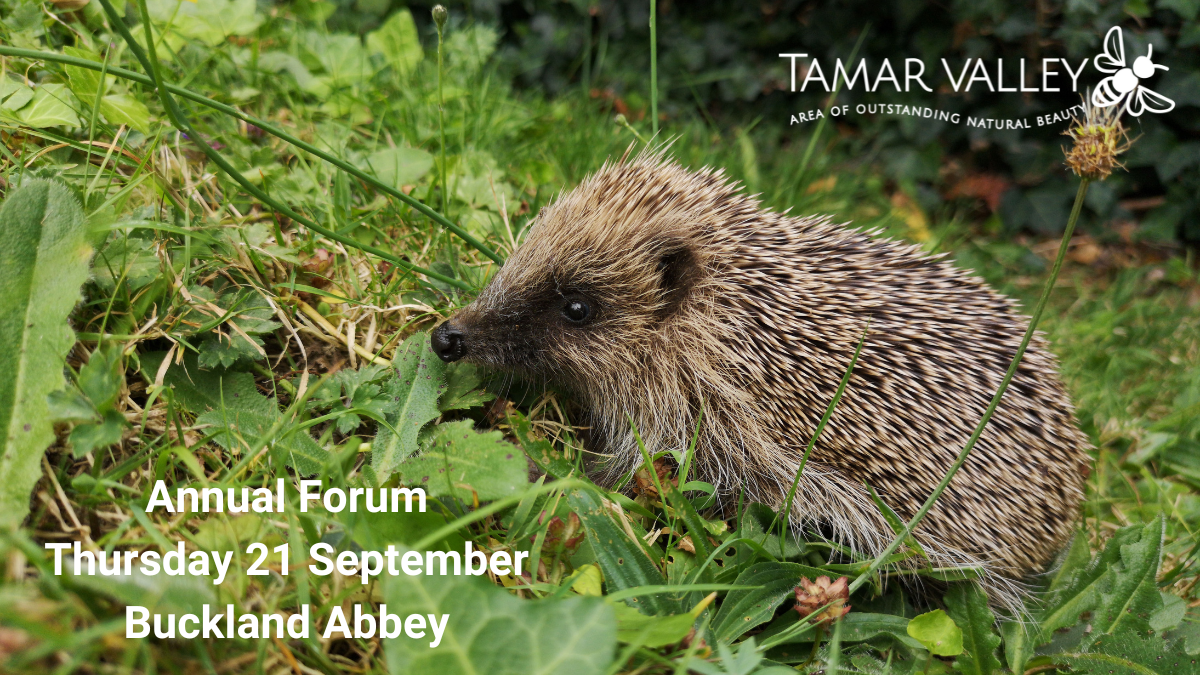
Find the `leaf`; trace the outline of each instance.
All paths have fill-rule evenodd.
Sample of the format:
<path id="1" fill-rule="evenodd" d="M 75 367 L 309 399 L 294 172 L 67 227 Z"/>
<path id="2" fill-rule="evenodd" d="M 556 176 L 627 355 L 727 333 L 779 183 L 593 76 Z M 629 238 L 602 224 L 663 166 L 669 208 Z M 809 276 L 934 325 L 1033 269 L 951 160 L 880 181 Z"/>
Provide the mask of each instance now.
<path id="1" fill-rule="evenodd" d="M 618 629 L 617 636 L 619 641 L 630 644 L 635 643 L 644 647 L 655 648 L 680 642 L 691 630 L 696 619 L 691 613 L 663 616 L 649 616 L 623 603 L 613 603 L 613 608 L 616 614 Z"/>
<path id="2" fill-rule="evenodd" d="M 588 540 L 599 564 L 609 592 L 645 586 L 662 585 L 667 582 L 662 573 L 648 556 L 639 543 L 631 539 L 623 527 L 616 522 L 610 512 L 593 493 L 583 490 L 575 490 L 568 494 L 569 507 L 578 515 L 585 528 Z M 684 593 L 675 595 L 663 594 L 648 595 L 631 598 L 626 602 L 644 613 L 654 615 L 680 614 L 684 609 L 682 602 Z"/>
<path id="3" fill-rule="evenodd" d="M 83 458 L 89 453 L 96 449 L 106 448 L 120 441 L 124 431 L 128 425 L 124 417 L 119 411 L 110 410 L 103 414 L 102 420 L 97 423 L 83 423 L 76 426 L 69 435 L 68 440 L 75 458 Z"/>
<path id="4" fill-rule="evenodd" d="M 1119 635 L 1099 635 L 1083 650 L 1053 655 L 1054 662 L 1067 664 L 1075 671 L 1097 675 L 1192 675 L 1197 672 L 1196 658 L 1185 653 L 1179 640 L 1164 640 L 1161 636 L 1124 632 Z"/>
<path id="5" fill-rule="evenodd" d="M 381 424 L 373 445 L 372 454 L 372 467 L 382 481 L 393 473 L 403 460 L 418 450 L 418 434 L 424 426 L 439 416 L 437 401 L 444 387 L 443 376 L 445 365 L 432 351 L 427 333 L 417 333 L 407 339 L 396 352 L 392 362 L 396 374 L 385 385 L 384 390 L 389 400 L 385 419 L 396 429 L 397 434 Z"/>
<path id="6" fill-rule="evenodd" d="M 65 65 L 64 70 L 68 77 L 69 87 L 78 99 L 89 106 L 94 105 L 98 91 L 101 95 L 101 72 L 77 66 Z M 63 48 L 64 53 L 70 56 L 95 62 L 102 63 L 101 59 L 96 53 L 83 48 L 67 46 Z M 111 81 L 111 76 L 106 78 L 105 89 Z"/>
<path id="7" fill-rule="evenodd" d="M 75 197 L 62 185 L 45 180 L 28 180 L 10 191 L 0 210 L 0 232 L 4 232 L 4 245 L 0 247 L 0 361 L 0 416 L 4 429 L 4 450 L 0 457 L 0 527 L 17 526 L 28 512 L 29 494 L 41 474 L 39 463 L 43 452 L 54 439 L 47 395 L 63 388 L 62 364 L 75 339 L 66 318 L 80 297 L 79 289 L 87 277 L 91 251 L 86 241 L 84 213 Z"/>
<path id="8" fill-rule="evenodd" d="M 371 171 L 380 181 L 397 189 L 415 183 L 433 167 L 433 155 L 423 150 L 405 147 L 396 147 L 379 150 L 366 158 Z"/>
<path id="9" fill-rule="evenodd" d="M 148 108 L 133 96 L 126 94 L 111 94 L 101 98 L 100 111 L 111 125 L 119 125 L 123 124 L 146 135 L 150 135 L 150 114 Z"/>
<path id="10" fill-rule="evenodd" d="M 161 573 L 153 576 L 144 574 L 140 565 L 134 565 L 129 576 L 71 575 L 70 579 L 73 586 L 86 588 L 91 591 L 111 598 L 124 605 L 145 607 L 153 613 L 178 614 L 191 613 L 200 614 L 206 604 L 212 607 L 214 615 L 224 611 L 224 605 L 217 605 L 216 587 L 209 576 L 196 575 L 173 576 Z"/>
<path id="11" fill-rule="evenodd" d="M 1120 546 L 1120 563 L 1114 564 L 1106 578 L 1108 582 L 1100 587 L 1100 606 L 1091 622 L 1094 628 L 1104 633 L 1112 634 L 1122 630 L 1131 630 L 1143 633 L 1149 630 L 1149 617 L 1163 606 L 1156 581 L 1161 562 L 1164 522 L 1160 516 L 1144 527 L 1140 541 Z"/>
<path id="12" fill-rule="evenodd" d="M 418 34 L 411 12 L 406 8 L 401 8 L 393 13 L 381 27 L 367 35 L 367 47 L 370 52 L 382 55 L 391 67 L 401 74 L 410 74 L 424 57 Z"/>
<path id="13" fill-rule="evenodd" d="M 56 83 L 40 84 L 35 90 L 31 101 L 17 112 L 18 120 L 29 127 L 42 128 L 60 125 L 74 127 L 80 126 L 80 121 L 77 115 L 78 102 L 66 85 Z"/>
<path id="14" fill-rule="evenodd" d="M 182 365 L 173 363 L 164 374 L 164 385 L 172 388 L 178 402 L 198 416 L 196 425 L 209 425 L 218 445 L 236 452 L 244 451 L 247 444 L 255 442 L 279 423 L 278 430 L 266 443 L 301 475 L 311 475 L 321 470 L 328 453 L 316 443 L 306 431 L 295 429 L 285 422 L 280 424 L 283 415 L 275 398 L 269 398 L 259 393 L 251 375 L 247 373 L 234 373 L 200 368 L 195 356 L 188 352 Z M 142 354 L 142 373 L 153 382 L 162 354 Z"/>
<path id="15" fill-rule="evenodd" d="M 34 90 L 29 86 L 6 77 L 0 77 L 0 110 L 17 111 L 25 105 L 33 98 Z"/>
<path id="16" fill-rule="evenodd" d="M 1121 566 L 1122 552 L 1125 545 L 1137 545 L 1143 538 L 1148 537 L 1157 543 L 1161 553 L 1161 522 L 1145 525 L 1135 525 L 1123 528 L 1114 533 L 1102 551 L 1085 566 L 1069 576 L 1069 580 L 1059 581 L 1067 575 L 1061 574 L 1054 581 L 1045 601 L 1045 608 L 1040 614 L 1039 621 L 1041 634 L 1048 636 L 1057 630 L 1075 625 L 1081 613 L 1094 610 L 1101 605 L 1105 593 L 1112 595 L 1116 578 L 1125 568 Z M 1134 586 L 1128 590 L 1136 590 L 1144 577 L 1134 580 Z M 1144 576 L 1146 562 L 1143 558 L 1140 571 Z M 1137 551 L 1131 550 L 1131 554 L 1138 552 L 1146 553 L 1144 548 Z"/>
<path id="17" fill-rule="evenodd" d="M 978 584 L 972 581 L 953 584 L 946 595 L 945 600 L 950 618 L 962 631 L 963 651 L 955 660 L 954 669 L 965 675 L 990 675 L 1000 669 L 1000 663 L 994 654 L 1002 639 L 994 631 L 995 618 L 989 607 L 986 594 Z"/>
<path id="18" fill-rule="evenodd" d="M 255 346 L 262 347 L 265 343 L 256 336 L 250 336 L 253 343 L 249 342 L 245 337 L 231 330 L 228 334 L 210 334 L 199 347 L 198 363 L 201 367 L 210 369 L 231 367 L 240 361 L 256 361 L 264 358 Z"/>
<path id="19" fill-rule="evenodd" d="M 495 394 L 478 388 L 482 385 L 482 379 L 478 373 L 478 369 L 473 364 L 459 362 L 449 365 L 447 371 L 447 387 L 439 403 L 439 409 L 443 412 L 454 410 L 475 408 L 496 398 Z"/>
<path id="20" fill-rule="evenodd" d="M 957 656 L 963 652 L 963 632 L 943 610 L 938 609 L 915 617 L 908 622 L 907 634 L 921 642 L 923 646 L 933 654 L 940 656 Z"/>
<path id="21" fill-rule="evenodd" d="M 515 446 L 504 441 L 500 431 L 474 432 L 472 420 L 439 424 L 434 430 L 429 446 L 420 456 L 410 458 L 397 468 L 402 483 L 423 487 L 430 496 L 450 495 L 471 502 L 473 493 L 481 501 L 489 501 L 517 494 L 528 482 L 528 467 L 524 454 Z"/>
<path id="22" fill-rule="evenodd" d="M 731 642 L 749 630 L 771 619 L 777 608 L 790 597 L 794 599 L 794 590 L 803 575 L 813 579 L 826 573 L 818 569 L 794 563 L 778 562 L 762 562 L 750 566 L 739 575 L 734 584 L 740 586 L 755 586 L 755 590 L 735 590 L 728 593 L 712 623 L 712 631 L 718 641 Z M 798 614 L 793 614 L 797 622 L 800 618 Z"/>
<path id="23" fill-rule="evenodd" d="M 215 46 L 223 42 L 231 35 L 248 35 L 256 30 L 265 18 L 257 13 L 255 0 L 204 0 L 200 3 L 183 0 L 148 0 L 147 7 L 154 22 L 163 25 L 170 24 L 170 31 L 183 37 L 198 40 L 209 46 Z"/>
<path id="24" fill-rule="evenodd" d="M 521 600 L 481 578 L 456 576 L 391 576 L 385 580 L 383 593 L 389 612 L 447 615 L 444 637 L 436 648 L 429 648 L 433 636 L 427 631 L 425 640 L 401 636 L 383 641 L 389 670 L 396 675 L 593 675 L 604 673 L 613 659 L 618 628 L 612 607 L 602 599 L 578 597 L 559 600 Z"/>
<path id="25" fill-rule="evenodd" d="M 1003 636 L 1005 659 L 1011 672 L 1018 673 L 1024 673 L 1027 661 L 1034 655 L 1034 648 L 1038 642 L 1038 628 L 1035 624 L 1014 620 L 1002 621 L 1001 632 Z"/>

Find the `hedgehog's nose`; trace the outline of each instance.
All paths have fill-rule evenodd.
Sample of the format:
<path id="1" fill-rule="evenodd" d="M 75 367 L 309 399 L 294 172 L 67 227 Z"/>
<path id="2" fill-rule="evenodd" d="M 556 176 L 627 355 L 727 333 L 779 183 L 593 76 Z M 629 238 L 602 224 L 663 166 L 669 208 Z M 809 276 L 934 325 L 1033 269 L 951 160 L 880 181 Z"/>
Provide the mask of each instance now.
<path id="1" fill-rule="evenodd" d="M 436 355 L 445 362 L 452 362 L 461 359 L 466 351 L 465 338 L 462 332 L 447 321 L 436 328 L 431 335 L 431 346 Z"/>

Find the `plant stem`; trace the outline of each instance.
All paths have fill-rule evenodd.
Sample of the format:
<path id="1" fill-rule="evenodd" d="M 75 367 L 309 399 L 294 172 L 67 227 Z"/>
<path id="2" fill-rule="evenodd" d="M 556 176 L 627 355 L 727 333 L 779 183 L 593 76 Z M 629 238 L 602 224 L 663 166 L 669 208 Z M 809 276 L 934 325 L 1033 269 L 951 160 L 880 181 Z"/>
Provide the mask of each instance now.
<path id="1" fill-rule="evenodd" d="M 649 25 L 650 31 L 651 85 L 651 102 L 652 136 L 657 136 L 659 123 L 658 114 L 657 56 L 657 43 L 656 0 L 650 0 L 650 10 Z"/>
<path id="2" fill-rule="evenodd" d="M 442 190 L 442 213 L 448 213 L 449 187 L 447 180 L 446 147 L 446 140 L 444 122 L 443 66 L 443 29 L 442 25 L 437 25 L 438 44 L 437 49 L 437 73 L 438 107 L 440 150 L 440 178 Z"/>
<path id="3" fill-rule="evenodd" d="M 1028 327 L 1008 369 L 998 389 L 971 436 L 942 480 L 914 516 L 888 547 L 875 558 L 869 567 L 850 584 L 849 589 L 851 593 L 867 582 L 882 564 L 913 532 L 945 490 L 957 472 L 962 466 L 992 417 L 1013 377 L 1033 336 L 1060 271 L 1090 183 L 1090 179 L 1082 178 L 1054 264 L 1030 319 Z"/>
<path id="4" fill-rule="evenodd" d="M 498 264 L 503 264 L 503 258 L 477 239 L 442 215 L 417 199 L 381 182 L 377 178 L 338 158 L 280 129 L 267 121 L 211 99 L 185 88 L 164 82 L 164 87 L 173 94 L 203 105 L 253 125 L 266 132 L 331 164 L 390 196 L 403 202 L 461 238 L 474 248 Z M 105 66 L 101 63 L 57 53 L 16 48 L 0 45 L 0 55 L 61 63 L 103 72 Z M 109 64 L 107 74 L 133 81 L 152 88 L 156 86 L 154 78 Z"/>

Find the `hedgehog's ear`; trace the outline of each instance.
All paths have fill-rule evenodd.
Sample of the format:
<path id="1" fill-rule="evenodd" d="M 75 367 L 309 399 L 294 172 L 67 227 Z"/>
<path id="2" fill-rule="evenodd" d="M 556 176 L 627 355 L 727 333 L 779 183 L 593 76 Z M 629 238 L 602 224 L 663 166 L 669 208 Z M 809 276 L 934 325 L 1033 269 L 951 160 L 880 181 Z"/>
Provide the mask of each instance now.
<path id="1" fill-rule="evenodd" d="M 675 311 L 686 296 L 697 275 L 697 263 L 695 255 L 691 249 L 685 246 L 676 245 L 664 248 L 659 254 L 657 266 L 665 306 L 661 312 L 662 317 L 668 316 Z"/>

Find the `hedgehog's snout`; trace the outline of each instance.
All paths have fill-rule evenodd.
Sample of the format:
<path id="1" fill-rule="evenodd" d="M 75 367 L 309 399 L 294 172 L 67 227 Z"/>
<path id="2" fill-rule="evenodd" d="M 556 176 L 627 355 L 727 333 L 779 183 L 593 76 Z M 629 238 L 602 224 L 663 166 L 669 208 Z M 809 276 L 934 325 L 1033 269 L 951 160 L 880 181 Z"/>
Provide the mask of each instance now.
<path id="1" fill-rule="evenodd" d="M 431 345 L 433 350 L 443 362 L 452 362 L 461 359 L 466 353 L 465 334 L 450 321 L 446 321 L 436 328 L 431 335 Z"/>

